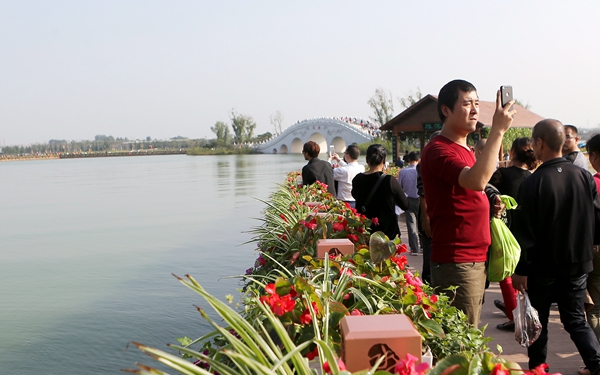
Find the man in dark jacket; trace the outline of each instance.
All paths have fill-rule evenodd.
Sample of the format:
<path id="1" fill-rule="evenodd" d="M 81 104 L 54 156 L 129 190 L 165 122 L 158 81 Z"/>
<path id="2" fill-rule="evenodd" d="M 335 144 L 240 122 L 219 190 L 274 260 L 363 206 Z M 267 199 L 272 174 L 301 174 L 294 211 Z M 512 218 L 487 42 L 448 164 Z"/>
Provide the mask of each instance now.
<path id="1" fill-rule="evenodd" d="M 308 164 L 303 167 L 302 171 L 303 187 L 312 184 L 317 181 L 327 185 L 328 190 L 335 198 L 336 194 L 332 168 L 331 164 L 318 158 L 320 152 L 320 148 L 318 144 L 312 141 L 309 141 L 304 144 L 302 152 L 306 161 L 308 159 Z"/>
<path id="2" fill-rule="evenodd" d="M 586 366 L 592 374 L 597 374 L 600 369 L 600 347 L 596 337 L 586 321 L 584 309 L 587 275 L 592 270 L 593 244 L 597 243 L 600 208 L 600 201 L 592 175 L 587 171 L 574 165 L 561 156 L 561 149 L 565 139 L 565 130 L 558 120 L 547 119 L 535 124 L 532 135 L 534 153 L 543 163 L 535 172 L 521 183 L 517 199 L 520 205 L 514 216 L 514 233 L 522 249 L 520 261 L 512 278 L 513 287 L 520 291 L 527 291 L 532 305 L 538 311 L 542 329 L 540 337 L 528 348 L 529 368 L 532 369 L 546 362 L 547 354 L 549 310 L 552 303 L 557 302 L 562 323 L 574 342 Z"/>

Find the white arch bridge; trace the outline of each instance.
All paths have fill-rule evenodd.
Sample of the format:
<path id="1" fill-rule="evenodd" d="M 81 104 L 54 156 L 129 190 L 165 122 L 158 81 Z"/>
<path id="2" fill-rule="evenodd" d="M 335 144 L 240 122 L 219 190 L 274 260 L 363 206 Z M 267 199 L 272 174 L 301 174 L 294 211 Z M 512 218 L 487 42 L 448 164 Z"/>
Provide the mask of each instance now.
<path id="1" fill-rule="evenodd" d="M 318 144 L 322 153 L 328 152 L 331 145 L 334 146 L 335 152 L 340 153 L 344 151 L 349 144 L 356 143 L 364 143 L 372 140 L 373 136 L 368 129 L 336 119 L 318 118 L 299 122 L 289 127 L 276 137 L 262 144 L 255 145 L 256 152 L 266 153 L 301 153 L 305 142 L 312 141 Z"/>

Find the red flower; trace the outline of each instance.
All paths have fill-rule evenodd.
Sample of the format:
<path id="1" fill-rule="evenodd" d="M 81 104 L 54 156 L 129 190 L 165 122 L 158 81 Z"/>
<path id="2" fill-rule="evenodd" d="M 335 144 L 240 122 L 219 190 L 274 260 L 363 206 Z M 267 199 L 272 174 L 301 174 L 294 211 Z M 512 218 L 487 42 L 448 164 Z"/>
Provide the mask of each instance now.
<path id="1" fill-rule="evenodd" d="M 408 263 L 406 256 L 400 256 L 396 255 L 392 257 L 391 256 L 391 261 L 395 263 L 398 267 L 399 269 L 404 270 L 406 266 Z"/>
<path id="2" fill-rule="evenodd" d="M 375 217 L 371 219 L 372 224 L 375 226 L 379 226 L 379 221 L 377 217 Z"/>
<path id="3" fill-rule="evenodd" d="M 274 283 L 270 283 L 265 286 L 265 291 L 270 294 L 272 295 L 276 293 L 276 288 Z"/>
<path id="4" fill-rule="evenodd" d="M 314 358 L 319 356 L 318 347 L 314 347 L 316 348 L 312 351 L 308 353 L 307 352 L 306 358 L 310 360 L 313 360 Z"/>
<path id="5" fill-rule="evenodd" d="M 395 373 L 399 375 L 422 375 L 426 371 L 429 366 L 430 365 L 426 363 L 422 363 L 416 366 L 414 365 L 418 358 L 414 356 L 407 352 L 406 359 L 399 360 L 395 367 Z"/>
<path id="6" fill-rule="evenodd" d="M 359 310 L 358 309 L 354 309 L 351 313 L 350 315 L 355 316 L 361 316 L 365 314 L 363 313 Z"/>
<path id="7" fill-rule="evenodd" d="M 508 375 L 510 374 L 508 370 L 501 364 L 496 364 L 491 373 L 489 374 L 492 375 Z M 544 373 L 545 375 L 545 372 Z"/>
<path id="8" fill-rule="evenodd" d="M 319 310 L 317 305 L 316 302 L 312 302 L 311 304 L 312 304 L 314 312 L 315 312 L 315 315 L 318 315 L 319 314 Z"/>
<path id="9" fill-rule="evenodd" d="M 399 244 L 397 245 L 396 246 L 396 252 L 397 254 L 404 253 L 408 251 L 406 244 Z"/>
<path id="10" fill-rule="evenodd" d="M 280 214 L 281 219 L 285 221 L 284 222 L 288 223 L 288 221 L 284 215 L 285 214 Z"/>
<path id="11" fill-rule="evenodd" d="M 340 358 L 339 360 L 338 358 L 337 363 L 339 370 L 343 371 L 346 370 L 346 367 L 344 363 Z M 327 361 L 323 363 L 323 369 L 325 373 L 331 373 L 331 369 L 330 366 Z"/>
<path id="12" fill-rule="evenodd" d="M 260 300 L 261 303 L 270 305 L 270 296 L 262 296 L 261 295 Z"/>
<path id="13" fill-rule="evenodd" d="M 293 286 L 292 286 L 289 294 L 291 297 L 292 298 L 298 297 L 296 296 L 298 295 Z"/>
<path id="14" fill-rule="evenodd" d="M 305 309 L 301 315 L 300 318 L 300 322 L 303 324 L 310 324 L 312 320 L 312 318 L 309 310 L 307 309 Z"/>
<path id="15" fill-rule="evenodd" d="M 271 309 L 275 315 L 279 316 L 283 316 L 285 313 L 293 311 L 295 306 L 295 301 L 291 299 L 291 297 L 289 294 L 281 297 L 277 294 L 271 295 L 270 302 Z"/>
<path id="16" fill-rule="evenodd" d="M 434 294 L 429 297 L 429 298 L 432 303 L 436 303 L 438 300 L 438 296 Z"/>
<path id="17" fill-rule="evenodd" d="M 532 370 L 526 371 L 523 373 L 526 375 L 560 375 L 560 373 L 553 374 L 549 374 L 545 371 L 547 371 L 549 366 L 545 363 L 543 363 Z"/>
<path id="18" fill-rule="evenodd" d="M 341 223 L 335 222 L 332 226 L 333 231 L 338 232 L 344 230 L 345 226 Z"/>
<path id="19" fill-rule="evenodd" d="M 317 222 L 315 218 L 314 218 L 309 222 L 303 220 L 299 222 L 307 228 L 313 230 L 317 227 Z"/>
<path id="20" fill-rule="evenodd" d="M 354 243 L 358 242 L 359 240 L 358 236 L 354 234 L 349 234 L 348 233 L 347 238 L 350 240 Z"/>

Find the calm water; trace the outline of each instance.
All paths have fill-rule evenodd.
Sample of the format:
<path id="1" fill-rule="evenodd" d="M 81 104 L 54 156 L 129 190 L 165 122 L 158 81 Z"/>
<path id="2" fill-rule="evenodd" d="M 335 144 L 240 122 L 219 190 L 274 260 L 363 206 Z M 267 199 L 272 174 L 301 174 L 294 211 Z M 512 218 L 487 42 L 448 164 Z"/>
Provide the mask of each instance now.
<path id="1" fill-rule="evenodd" d="M 285 173 L 299 169 L 305 162 L 300 155 L 244 155 L 240 156 L 159 156 L 13 162 L 0 163 L 0 374 L 117 374 L 121 368 L 133 368 L 136 361 L 155 366 L 155 362 L 141 354 L 135 347 L 126 348 L 131 340 L 162 348 L 182 336 L 198 337 L 210 329 L 193 306 L 203 304 L 201 298 L 178 282 L 171 274 L 191 274 L 215 295 L 222 297 L 229 293 L 236 295 L 237 281 L 220 279 L 227 276 L 240 274 L 253 263 L 256 256 L 253 245 L 240 245 L 252 237 L 246 231 L 261 223 L 256 220 L 264 206 L 254 198 L 266 199 L 284 179 Z"/>

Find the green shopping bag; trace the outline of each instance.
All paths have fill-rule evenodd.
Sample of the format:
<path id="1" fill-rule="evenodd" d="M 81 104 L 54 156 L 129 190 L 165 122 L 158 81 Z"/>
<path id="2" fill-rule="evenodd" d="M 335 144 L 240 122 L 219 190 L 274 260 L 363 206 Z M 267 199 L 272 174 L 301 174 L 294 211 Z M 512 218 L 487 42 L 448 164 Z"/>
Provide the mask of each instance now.
<path id="1" fill-rule="evenodd" d="M 489 252 L 488 280 L 494 282 L 498 282 L 513 274 L 519 260 L 521 251 L 520 246 L 509 229 L 502 220 L 494 217 L 491 221 L 491 244 Z M 500 195 L 502 202 L 506 205 L 506 209 L 513 209 L 517 207 L 517 203 L 514 198 L 507 195 Z"/>

